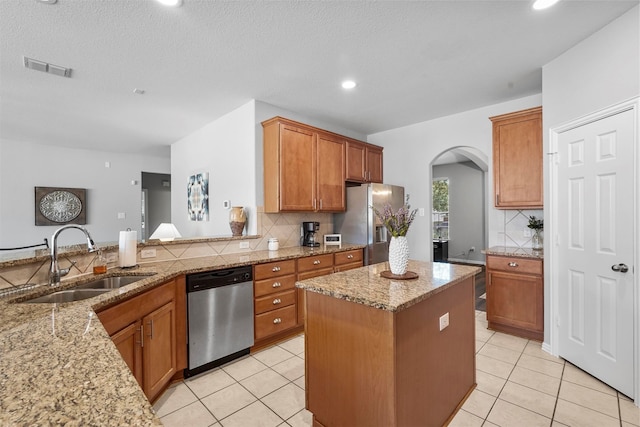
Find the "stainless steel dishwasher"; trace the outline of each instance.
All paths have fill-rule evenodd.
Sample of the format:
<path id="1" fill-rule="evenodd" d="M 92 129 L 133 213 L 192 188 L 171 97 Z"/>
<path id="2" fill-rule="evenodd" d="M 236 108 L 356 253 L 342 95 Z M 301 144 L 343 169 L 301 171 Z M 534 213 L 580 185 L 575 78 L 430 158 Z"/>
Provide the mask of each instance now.
<path id="1" fill-rule="evenodd" d="M 252 268 L 248 266 L 187 275 L 188 348 L 188 367 L 185 371 L 185 376 L 189 377 L 225 363 L 249 353 L 249 349 L 254 343 L 253 308 L 253 289 Z"/>

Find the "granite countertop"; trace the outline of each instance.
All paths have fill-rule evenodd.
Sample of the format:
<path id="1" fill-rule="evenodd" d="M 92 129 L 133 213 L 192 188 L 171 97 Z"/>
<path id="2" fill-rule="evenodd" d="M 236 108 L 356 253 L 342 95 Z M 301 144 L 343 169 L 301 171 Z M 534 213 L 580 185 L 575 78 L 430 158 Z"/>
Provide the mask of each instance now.
<path id="1" fill-rule="evenodd" d="M 19 304 L 23 300 L 51 292 L 51 287 L 41 286 L 21 295 L 0 299 L 0 426 L 47 425 L 57 424 L 114 426 L 131 425 L 141 426 L 161 424 L 141 389 L 95 314 L 96 310 L 137 294 L 180 275 L 244 265 L 248 265 L 362 248 L 363 245 L 344 245 L 340 248 L 334 247 L 307 248 L 301 247 L 283 248 L 278 251 L 260 251 L 150 263 L 135 269 L 111 268 L 106 274 L 97 276 L 87 275 L 62 282 L 56 291 L 98 278 L 119 275 L 152 275 L 134 283 L 90 299 L 65 304 Z"/>
<path id="2" fill-rule="evenodd" d="M 442 263 L 430 263 L 410 260 L 407 270 L 419 274 L 417 279 L 406 280 L 388 279 L 380 276 L 381 271 L 389 270 L 389 264 L 385 262 L 342 272 L 301 281 L 296 283 L 296 287 L 314 292 L 392 312 L 401 311 L 458 283 L 481 272 L 481 268 L 472 266 Z"/>
<path id="3" fill-rule="evenodd" d="M 527 258 L 544 259 L 544 252 L 541 250 L 534 250 L 530 248 L 510 247 L 502 246 L 495 246 L 481 251 L 487 255 L 506 256 Z"/>

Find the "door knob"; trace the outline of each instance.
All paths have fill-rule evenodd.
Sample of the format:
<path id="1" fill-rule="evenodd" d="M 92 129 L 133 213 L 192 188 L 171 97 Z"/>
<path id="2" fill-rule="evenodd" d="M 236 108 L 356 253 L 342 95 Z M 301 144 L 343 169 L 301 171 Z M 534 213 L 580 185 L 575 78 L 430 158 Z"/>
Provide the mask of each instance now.
<path id="1" fill-rule="evenodd" d="M 617 265 L 614 265 L 610 268 L 614 271 L 624 273 L 628 272 L 629 269 L 627 265 L 622 263 L 621 263 Z"/>

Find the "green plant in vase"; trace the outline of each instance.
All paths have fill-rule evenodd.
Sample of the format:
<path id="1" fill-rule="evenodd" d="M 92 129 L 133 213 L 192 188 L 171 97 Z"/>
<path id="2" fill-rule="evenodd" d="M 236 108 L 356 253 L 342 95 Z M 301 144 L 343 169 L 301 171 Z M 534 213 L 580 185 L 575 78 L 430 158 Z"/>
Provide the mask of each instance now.
<path id="1" fill-rule="evenodd" d="M 533 230 L 532 243 L 532 249 L 537 250 L 543 250 L 543 241 L 542 232 L 544 228 L 543 219 L 538 219 L 534 216 L 529 216 L 529 222 L 527 227 Z"/>

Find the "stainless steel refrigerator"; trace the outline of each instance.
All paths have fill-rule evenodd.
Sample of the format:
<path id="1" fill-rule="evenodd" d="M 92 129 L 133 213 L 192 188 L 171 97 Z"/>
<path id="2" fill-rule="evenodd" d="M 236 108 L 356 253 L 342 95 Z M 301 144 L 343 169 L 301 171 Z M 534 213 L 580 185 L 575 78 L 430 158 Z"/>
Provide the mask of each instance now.
<path id="1" fill-rule="evenodd" d="M 391 237 L 384 226 L 378 219 L 371 208 L 372 205 L 381 212 L 388 202 L 396 212 L 404 203 L 404 187 L 373 183 L 352 187 L 347 187 L 346 198 L 346 213 L 334 214 L 334 232 L 342 235 L 342 242 L 367 245 L 364 252 L 365 256 L 364 263 L 366 265 L 388 261 L 388 241 Z"/>

